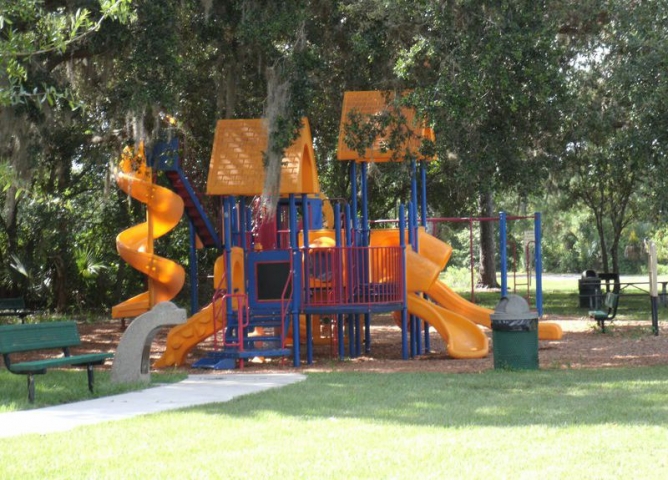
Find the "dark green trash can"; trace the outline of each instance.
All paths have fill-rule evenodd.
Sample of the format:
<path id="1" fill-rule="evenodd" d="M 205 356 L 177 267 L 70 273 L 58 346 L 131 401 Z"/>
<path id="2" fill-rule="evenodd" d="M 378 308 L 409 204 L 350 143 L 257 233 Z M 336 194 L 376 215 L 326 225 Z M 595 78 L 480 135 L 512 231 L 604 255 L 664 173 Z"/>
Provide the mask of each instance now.
<path id="1" fill-rule="evenodd" d="M 536 312 L 531 312 L 525 299 L 516 295 L 509 295 L 502 298 L 491 315 L 492 341 L 495 369 L 528 370 L 535 370 L 539 368 L 538 351 L 538 316 Z"/>
<path id="2" fill-rule="evenodd" d="M 587 270 L 582 273 L 582 277 L 578 280 L 579 302 L 579 308 L 587 308 L 590 310 L 596 310 L 600 308 L 601 292 L 601 279 L 595 270 Z"/>

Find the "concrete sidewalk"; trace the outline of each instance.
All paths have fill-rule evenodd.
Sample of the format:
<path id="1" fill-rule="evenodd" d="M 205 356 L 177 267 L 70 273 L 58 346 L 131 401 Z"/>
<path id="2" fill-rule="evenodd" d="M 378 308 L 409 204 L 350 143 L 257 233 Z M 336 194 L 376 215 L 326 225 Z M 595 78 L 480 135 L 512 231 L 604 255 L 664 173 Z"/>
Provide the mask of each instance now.
<path id="1" fill-rule="evenodd" d="M 68 404 L 38 409 L 0 414 L 0 439 L 32 433 L 44 434 L 53 432 L 69 430 L 79 426 L 123 419 L 141 415 L 205 404 L 229 401 L 238 396 L 283 386 L 304 380 L 304 374 L 224 374 L 192 375 L 178 383 L 148 388 L 144 390 Z"/>

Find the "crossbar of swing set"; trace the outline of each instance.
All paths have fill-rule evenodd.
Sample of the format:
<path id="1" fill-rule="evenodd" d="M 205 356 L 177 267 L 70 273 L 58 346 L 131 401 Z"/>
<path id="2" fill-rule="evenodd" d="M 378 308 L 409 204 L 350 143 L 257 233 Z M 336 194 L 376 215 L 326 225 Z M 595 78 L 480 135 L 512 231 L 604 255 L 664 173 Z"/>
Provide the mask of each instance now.
<path id="1" fill-rule="evenodd" d="M 505 232 L 505 223 L 510 220 L 523 220 L 528 219 L 534 221 L 534 231 L 536 235 L 536 263 L 535 267 L 536 271 L 536 306 L 539 316 L 543 315 L 542 296 L 542 280 L 541 276 L 542 268 L 542 263 L 540 243 L 541 231 L 540 233 L 541 215 L 538 211 L 533 215 L 508 215 L 502 211 L 498 217 L 431 217 L 426 219 L 427 223 L 469 223 L 470 237 L 471 279 L 471 301 L 474 302 L 475 298 L 474 279 L 473 240 L 473 235 L 472 228 L 473 222 L 490 221 L 497 221 L 501 223 Z M 503 273 L 502 278 L 502 296 L 507 296 L 507 258 L 505 250 L 506 246 L 506 238 L 502 235 L 501 241 L 502 269 Z M 397 223 L 396 219 L 382 219 L 371 222 L 373 224 L 378 224 Z"/>

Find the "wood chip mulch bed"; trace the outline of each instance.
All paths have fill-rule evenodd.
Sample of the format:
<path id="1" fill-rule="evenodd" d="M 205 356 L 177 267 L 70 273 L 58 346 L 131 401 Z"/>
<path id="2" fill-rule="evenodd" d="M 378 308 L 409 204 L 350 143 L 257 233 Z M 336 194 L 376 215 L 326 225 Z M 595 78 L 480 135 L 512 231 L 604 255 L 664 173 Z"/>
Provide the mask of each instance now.
<path id="1" fill-rule="evenodd" d="M 658 365 L 668 365 L 668 325 L 661 325 L 659 335 L 653 336 L 650 321 L 614 321 L 602 334 L 593 321 L 583 318 L 562 319 L 554 318 L 545 318 L 561 325 L 564 332 L 563 338 L 558 341 L 539 341 L 539 362 L 541 369 L 566 369 L 601 368 Z M 309 366 L 302 360 L 302 367 L 296 370 L 292 365 L 292 360 L 262 359 L 246 362 L 243 372 L 334 371 L 405 372 L 478 372 L 493 369 L 493 350 L 486 358 L 470 360 L 456 360 L 447 356 L 442 339 L 434 331 L 431 336 L 431 353 L 409 360 L 401 360 L 401 333 L 389 316 L 377 316 L 372 320 L 371 339 L 371 353 L 358 358 L 339 361 L 334 347 L 327 345 L 316 345 L 314 364 Z M 119 319 L 88 324 L 83 323 L 79 325 L 83 346 L 76 351 L 115 351 L 123 331 Z M 209 370 L 190 369 L 190 363 L 206 355 L 214 347 L 213 340 L 209 339 L 196 347 L 187 358 L 188 364 L 181 367 L 192 373 L 203 374 Z M 166 335 L 166 331 L 158 333 L 152 345 L 151 357 L 156 360 L 164 350 Z M 487 331 L 491 344 L 491 331 Z M 301 348 L 304 359 L 305 348 Z M 105 368 L 110 368 L 109 362 Z"/>

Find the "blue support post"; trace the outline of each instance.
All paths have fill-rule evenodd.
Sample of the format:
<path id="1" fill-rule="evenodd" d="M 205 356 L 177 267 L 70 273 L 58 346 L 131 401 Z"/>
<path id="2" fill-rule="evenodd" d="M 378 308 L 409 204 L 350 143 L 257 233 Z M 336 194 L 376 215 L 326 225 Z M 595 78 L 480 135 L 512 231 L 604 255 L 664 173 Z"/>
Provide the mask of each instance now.
<path id="1" fill-rule="evenodd" d="M 300 366 L 300 335 L 299 312 L 301 308 L 301 299 L 302 283 L 300 267 L 301 263 L 299 257 L 301 253 L 298 248 L 296 203 L 294 194 L 290 194 L 289 199 L 289 207 L 290 243 L 292 254 L 292 261 L 293 269 L 292 274 L 293 278 L 292 293 L 292 304 L 290 307 L 292 313 L 293 333 L 293 364 L 296 368 Z"/>
<path id="2" fill-rule="evenodd" d="M 419 353 L 421 347 L 420 324 L 419 319 L 414 315 L 409 315 L 410 347 L 410 357 L 412 358 Z M 417 212 L 415 209 L 415 204 L 411 201 L 408 205 L 408 242 L 413 251 L 417 251 L 417 225 L 416 221 L 417 217 Z"/>
<path id="3" fill-rule="evenodd" d="M 361 354 L 361 318 L 360 314 L 355 314 L 354 318 L 355 326 L 355 357 L 359 357 Z"/>
<path id="4" fill-rule="evenodd" d="M 350 218 L 352 223 L 352 233 L 355 235 L 346 240 L 348 248 L 357 242 L 359 237 L 358 198 L 357 163 L 353 160 L 350 167 L 351 187 L 351 214 Z M 351 357 L 355 358 L 355 337 L 357 333 L 355 330 L 355 321 L 352 313 L 348 317 L 349 353 Z M 349 268 L 351 268 L 352 262 L 348 262 Z M 349 299 L 352 303 L 352 291 Z M 349 279 L 354 277 L 348 276 Z"/>
<path id="5" fill-rule="evenodd" d="M 246 223 L 246 231 L 248 232 L 252 232 L 253 227 L 252 222 L 252 211 L 250 207 L 246 206 L 244 210 L 245 210 L 246 214 L 245 213 Z M 253 249 L 254 247 L 254 241 L 251 234 L 250 236 L 249 234 L 250 246 L 249 244 L 249 249 Z"/>
<path id="6" fill-rule="evenodd" d="M 367 178 L 368 170 L 368 163 L 363 161 L 361 174 L 362 196 L 362 210 L 361 241 L 358 245 L 367 247 L 369 245 L 370 233 L 368 207 L 368 182 Z M 364 328 L 365 352 L 369 354 L 371 340 L 370 329 L 371 317 L 370 313 L 364 313 Z M 369 275 L 369 259 L 368 255 L 363 258 L 364 265 L 364 269 L 362 273 L 363 282 L 368 285 L 370 280 Z M 357 354 L 361 354 L 361 337 L 359 331 L 356 334 L 356 340 Z M 356 328 L 360 328 L 359 317 L 356 322 Z"/>
<path id="7" fill-rule="evenodd" d="M 417 212 L 418 201 L 417 174 L 417 165 L 414 157 L 411 161 L 411 203 Z M 416 224 L 417 226 L 417 221 Z"/>
<path id="8" fill-rule="evenodd" d="M 507 275 L 507 234 L 506 215 L 504 211 L 499 214 L 500 236 L 500 247 L 501 269 L 501 296 L 506 298 L 508 294 Z"/>
<path id="9" fill-rule="evenodd" d="M 342 243 L 341 234 L 341 218 L 340 220 L 341 213 L 340 204 L 336 203 L 334 206 L 334 221 L 335 239 L 335 243 L 336 247 L 341 247 Z"/>
<path id="10" fill-rule="evenodd" d="M 231 234 L 231 245 L 235 246 L 239 246 L 238 239 L 238 227 L 237 216 L 236 201 L 236 197 L 231 196 L 227 198 L 230 207 L 229 222 Z"/>
<path id="11" fill-rule="evenodd" d="M 402 359 L 406 360 L 409 358 L 408 337 L 408 323 L 407 300 L 407 290 L 406 282 L 404 279 L 403 286 L 403 302 L 401 312 L 402 351 Z M 405 280 L 406 264 L 406 257 L 405 253 L 406 249 L 405 238 L 405 212 L 404 205 L 400 203 L 399 210 L 399 232 L 400 246 L 402 251 L 401 264 L 402 272 L 404 272 L 404 278 Z"/>
<path id="12" fill-rule="evenodd" d="M 345 264 L 348 271 L 343 273 L 344 278 L 350 278 L 351 260 L 349 247 L 352 245 L 352 225 L 354 222 L 352 218 L 351 207 L 350 205 L 345 205 L 345 247 L 343 251 L 347 257 Z M 339 339 L 339 353 L 342 360 L 345 356 L 345 345 L 344 341 L 345 337 L 344 332 L 344 325 L 347 328 L 349 339 L 353 337 L 349 319 L 350 315 L 341 315 Z M 352 358 L 353 352 L 349 345 L 349 354 Z M 347 295 L 351 295 L 350 291 Z"/>
<path id="13" fill-rule="evenodd" d="M 368 184 L 367 179 L 368 165 L 367 161 L 362 163 L 361 182 L 362 206 L 362 216 L 361 223 L 362 241 L 357 245 L 362 246 L 368 246 L 369 236 L 369 228 L 368 205 Z"/>
<path id="14" fill-rule="evenodd" d="M 421 189 L 421 223 L 426 229 L 427 223 L 427 188 L 426 165 L 427 162 L 423 160 L 420 163 Z"/>
<path id="15" fill-rule="evenodd" d="M 196 239 L 196 229 L 191 219 L 188 223 L 189 227 L 190 240 L 189 253 L 189 274 L 191 282 L 190 288 L 191 316 L 199 311 L 198 286 L 198 270 L 196 248 L 195 249 Z"/>
<path id="16" fill-rule="evenodd" d="M 413 213 L 413 206 L 412 202 L 408 202 L 408 245 L 412 250 L 416 251 L 416 229 L 413 227 L 415 226 L 413 220 L 414 218 Z"/>
<path id="17" fill-rule="evenodd" d="M 225 197 L 223 209 L 224 209 L 223 217 L 225 238 L 224 242 L 225 246 L 224 253 L 225 251 L 225 261 L 227 285 L 226 290 L 227 293 L 233 293 L 231 286 L 233 285 L 232 278 L 231 254 L 232 238 L 232 228 L 231 223 L 232 209 L 231 205 L 232 197 Z M 226 303 L 226 308 L 228 312 L 232 311 L 232 304 L 231 298 L 228 297 Z"/>
<path id="18" fill-rule="evenodd" d="M 307 202 L 308 198 L 306 194 L 302 194 L 301 200 L 302 202 L 302 220 L 303 225 L 302 229 L 303 235 L 303 242 L 305 249 L 310 244 L 309 237 L 309 232 L 311 217 Z"/>
<path id="19" fill-rule="evenodd" d="M 534 212 L 534 219 L 535 249 L 536 300 L 536 307 L 539 318 L 541 318 L 543 314 L 543 303 L 542 280 L 542 249 L 541 245 L 542 239 L 541 214 L 540 212 Z"/>
<path id="20" fill-rule="evenodd" d="M 246 236 L 246 229 L 245 212 L 244 197 L 242 196 L 237 198 L 236 211 L 237 224 L 238 238 L 238 245 L 245 251 L 247 251 Z"/>
<path id="21" fill-rule="evenodd" d="M 427 189 L 426 166 L 427 162 L 423 159 L 420 163 L 420 176 L 421 198 L 420 196 L 421 204 L 421 224 L 426 230 L 427 224 Z M 426 354 L 430 351 L 430 328 L 429 323 L 425 321 L 424 324 L 424 350 Z"/>
<path id="22" fill-rule="evenodd" d="M 224 287 L 226 293 L 232 293 L 232 284 L 233 286 L 231 259 L 232 237 L 231 215 L 233 198 L 226 195 L 222 200 L 223 221 L 224 244 L 225 272 L 226 284 Z M 224 304 L 224 308 L 228 315 L 232 312 L 233 306 L 231 297 L 227 297 Z M 226 338 L 232 334 L 232 328 L 228 324 L 223 333 L 223 337 Z M 239 331 L 237 327 L 237 336 L 239 341 L 242 342 L 244 338 L 239 338 Z M 216 284 L 216 289 L 220 286 Z"/>
<path id="23" fill-rule="evenodd" d="M 351 189 L 351 214 L 352 226 L 353 230 L 357 231 L 357 211 L 358 207 L 357 196 L 358 192 L 357 177 L 357 166 L 356 162 L 352 161 L 350 167 Z"/>
<path id="24" fill-rule="evenodd" d="M 337 340 L 339 360 L 344 360 L 345 356 L 345 343 L 344 326 L 345 328 L 344 321 L 344 314 L 337 314 Z"/>
<path id="25" fill-rule="evenodd" d="M 418 346 L 417 337 L 419 337 L 418 331 L 419 329 L 418 322 L 418 318 L 414 315 L 410 315 L 410 357 L 413 358 L 418 354 Z"/>
<path id="26" fill-rule="evenodd" d="M 345 355 L 344 334 L 344 314 L 337 314 L 337 340 L 339 359 L 343 360 Z M 334 207 L 335 237 L 335 246 L 341 251 L 340 247 L 342 246 L 341 229 L 341 211 L 340 206 L 337 202 Z M 342 290 L 339 290 L 338 298 L 343 298 Z M 342 289 L 340 282 L 337 282 L 338 288 Z M 348 214 L 346 209 L 346 218 Z M 346 221 L 346 228 L 347 226 L 347 219 Z M 343 278 L 342 274 L 341 278 Z"/>
<path id="27" fill-rule="evenodd" d="M 356 215 L 354 211 L 352 213 L 350 206 L 346 204 L 346 246 L 345 251 L 347 256 L 346 261 L 346 265 L 347 271 L 344 277 L 349 279 L 354 278 L 352 269 L 357 267 L 352 257 L 353 253 L 351 248 L 354 244 L 354 238 L 353 238 L 356 221 Z M 356 327 L 356 314 L 351 313 L 346 316 L 347 320 L 348 338 L 348 344 L 349 356 L 354 359 L 357 356 L 356 347 L 356 338 L 358 334 Z M 348 289 L 348 296 L 347 300 L 352 304 L 354 299 L 354 293 L 352 289 Z M 353 227 L 349 228 L 352 222 Z"/>
<path id="28" fill-rule="evenodd" d="M 304 251 L 308 254 L 309 236 L 310 214 L 307 199 L 307 194 L 302 194 L 302 207 Z M 312 320 L 312 315 L 306 315 L 306 337 L 307 359 L 307 364 L 311 365 L 313 362 L 313 343 Z M 304 259 L 307 269 L 309 260 L 309 259 L 307 254 Z M 308 286 L 305 286 L 304 295 L 308 294 Z"/>

